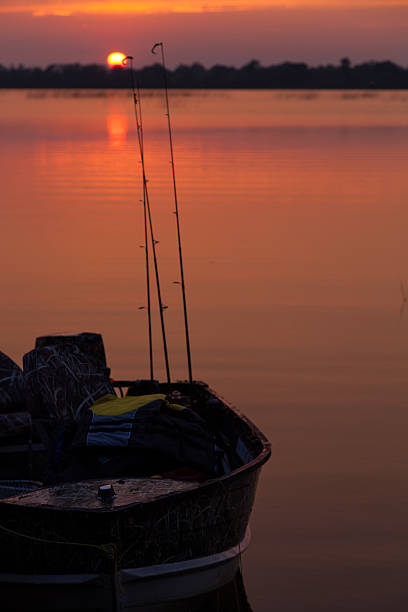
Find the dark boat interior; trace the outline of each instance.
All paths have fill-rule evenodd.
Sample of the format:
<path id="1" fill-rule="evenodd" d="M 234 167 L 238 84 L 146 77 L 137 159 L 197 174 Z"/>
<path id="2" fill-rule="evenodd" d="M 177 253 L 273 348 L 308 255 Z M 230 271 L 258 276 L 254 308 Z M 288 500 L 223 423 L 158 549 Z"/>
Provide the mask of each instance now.
<path id="1" fill-rule="evenodd" d="M 37 338 L 34 349 L 24 355 L 22 369 L 4 354 L 0 352 L 0 497 L 8 497 L 43 485 L 48 486 L 91 479 L 136 478 L 160 478 L 199 483 L 224 476 L 252 461 L 264 448 L 252 424 L 232 409 L 203 383 L 197 382 L 160 383 L 154 380 L 115 380 L 110 377 L 101 334 L 84 332 L 73 336 L 45 336 Z"/>

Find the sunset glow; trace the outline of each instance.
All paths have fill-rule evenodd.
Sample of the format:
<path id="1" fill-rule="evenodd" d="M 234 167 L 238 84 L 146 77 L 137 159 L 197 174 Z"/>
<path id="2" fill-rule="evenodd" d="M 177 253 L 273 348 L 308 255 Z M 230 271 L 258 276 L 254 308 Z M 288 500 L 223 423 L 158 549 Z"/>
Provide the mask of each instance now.
<path id="1" fill-rule="evenodd" d="M 124 67 L 127 63 L 127 56 L 121 52 L 119 52 L 115 51 L 110 53 L 107 58 L 107 64 L 111 67 Z"/>
<path id="2" fill-rule="evenodd" d="M 286 62 L 304 62 L 310 65 L 335 64 L 343 57 L 349 57 L 353 64 L 375 60 L 388 60 L 406 65 L 406 42 L 408 34 L 408 0 L 253 0 L 161 0 L 142 0 L 136 3 L 129 0 L 120 0 L 116 3 L 101 0 L 34 0 L 0 0 L 1 65 L 17 63 L 46 66 L 52 63 L 99 63 L 110 49 L 131 49 L 135 57 L 135 68 L 149 65 L 154 59 L 150 52 L 153 41 L 163 40 L 168 50 L 168 64 L 172 69 L 181 63 L 187 64 L 197 62 L 208 68 L 215 64 L 243 66 L 254 58 L 266 66 Z"/>
<path id="3" fill-rule="evenodd" d="M 285 7 L 290 9 L 313 7 L 346 7 L 350 8 L 384 6 L 390 5 L 388 0 L 268 0 L 257 0 L 253 2 L 246 0 L 213 0 L 209 2 L 202 0 L 159 0 L 155 1 L 147 0 L 136 3 L 125 0 L 114 2 L 107 0 L 92 0 L 82 3 L 77 0 L 64 0 L 60 1 L 50 0 L 29 1 L 21 0 L 5 0 L 0 7 L 0 13 L 28 13 L 39 17 L 48 15 L 65 16 L 76 14 L 143 14 L 178 13 L 201 13 L 235 11 L 251 11 L 259 9 L 280 8 Z M 392 6 L 408 6 L 408 0 L 392 0 Z"/>

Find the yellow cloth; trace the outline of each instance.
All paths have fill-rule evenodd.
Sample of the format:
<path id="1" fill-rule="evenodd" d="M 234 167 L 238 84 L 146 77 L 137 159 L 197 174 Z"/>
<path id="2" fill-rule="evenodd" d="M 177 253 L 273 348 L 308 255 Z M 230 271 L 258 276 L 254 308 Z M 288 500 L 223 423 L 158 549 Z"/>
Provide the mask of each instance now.
<path id="1" fill-rule="evenodd" d="M 166 394 L 155 394 L 140 396 L 132 396 L 120 398 L 112 394 L 107 394 L 96 400 L 90 409 L 97 415 L 104 416 L 119 416 L 138 409 L 144 405 L 159 399 L 166 401 L 166 406 L 171 409 L 180 411 L 184 409 L 184 407 L 180 405 L 167 403 Z"/>

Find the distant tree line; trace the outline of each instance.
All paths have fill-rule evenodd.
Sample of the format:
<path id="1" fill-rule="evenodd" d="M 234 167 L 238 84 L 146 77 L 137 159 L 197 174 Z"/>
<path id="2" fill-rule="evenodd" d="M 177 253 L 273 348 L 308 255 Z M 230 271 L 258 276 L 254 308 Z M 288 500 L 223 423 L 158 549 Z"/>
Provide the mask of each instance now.
<path id="1" fill-rule="evenodd" d="M 390 61 L 371 61 L 353 66 L 348 58 L 343 58 L 338 65 L 328 65 L 311 67 L 304 63 L 285 62 L 281 64 L 264 67 L 258 61 L 253 60 L 240 68 L 231 67 L 217 64 L 208 69 L 197 63 L 190 65 L 179 65 L 176 69 L 167 71 L 168 85 L 172 88 L 225 89 L 408 89 L 408 68 L 404 68 Z M 84 65 L 76 64 L 53 64 L 45 68 L 26 67 L 22 65 L 7 67 L 0 65 L 0 88 L 128 88 L 130 83 L 128 69 L 118 68 L 111 69 L 97 64 Z M 163 84 L 161 68 L 160 64 L 155 64 L 136 71 L 141 86 L 145 88 L 161 88 Z"/>

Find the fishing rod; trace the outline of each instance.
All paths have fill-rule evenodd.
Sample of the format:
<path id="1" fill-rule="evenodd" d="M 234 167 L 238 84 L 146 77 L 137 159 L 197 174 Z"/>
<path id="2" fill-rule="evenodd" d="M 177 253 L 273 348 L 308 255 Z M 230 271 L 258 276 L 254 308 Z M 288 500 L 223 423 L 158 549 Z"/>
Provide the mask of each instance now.
<path id="1" fill-rule="evenodd" d="M 152 330 L 151 307 L 150 275 L 149 251 L 148 248 L 148 226 L 147 217 L 146 194 L 144 180 L 143 183 L 143 206 L 144 228 L 144 243 L 145 257 L 146 279 L 147 306 L 148 320 L 148 331 L 149 353 L 150 379 L 154 381 L 153 347 L 152 344 Z M 132 94 L 134 101 L 136 95 L 134 83 L 133 70 L 132 63 L 131 65 L 131 78 Z M 135 102 L 134 109 L 136 122 L 138 133 L 139 131 L 139 123 L 137 113 L 137 105 Z M 144 307 L 140 307 L 142 310 Z"/>
<path id="2" fill-rule="evenodd" d="M 145 235 L 146 271 L 148 301 L 149 343 L 151 380 L 153 377 L 153 359 L 152 344 L 151 321 L 150 294 L 149 257 L 148 256 L 148 226 L 149 226 L 156 282 L 163 345 L 167 382 L 170 383 L 170 371 L 164 317 L 164 311 L 167 307 L 162 303 L 156 248 L 157 240 L 155 240 L 151 213 L 150 201 L 148 191 L 144 157 L 143 128 L 140 89 L 137 77 L 135 82 L 135 77 L 133 67 L 133 56 L 127 56 L 124 60 L 130 60 L 130 66 L 131 84 L 140 155 L 142 168 Z"/>
<path id="3" fill-rule="evenodd" d="M 182 250 L 180 223 L 179 216 L 178 199 L 175 170 L 173 143 L 168 92 L 167 74 L 166 69 L 163 42 L 158 42 L 152 48 L 152 53 L 155 54 L 156 47 L 160 47 L 161 53 L 161 62 L 164 85 L 168 130 L 171 162 L 174 199 L 177 233 L 179 257 L 180 277 L 180 281 L 182 293 L 185 333 L 188 368 L 189 382 L 192 383 L 192 372 L 191 357 L 190 342 L 188 322 L 185 283 Z"/>
<path id="4" fill-rule="evenodd" d="M 146 197 L 144 187 L 143 189 L 143 206 L 144 228 L 144 245 L 145 255 L 146 277 L 147 310 L 148 314 L 148 329 L 149 351 L 150 378 L 153 382 L 154 379 L 153 351 L 152 342 L 152 331 L 151 308 L 150 278 L 150 270 L 148 246 L 148 231 L 147 216 Z"/>

